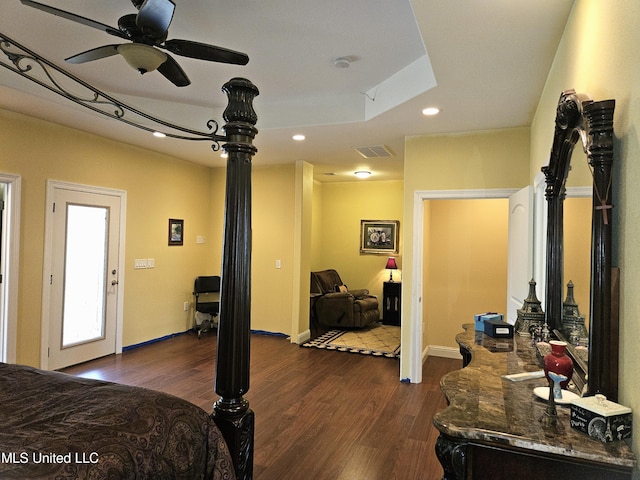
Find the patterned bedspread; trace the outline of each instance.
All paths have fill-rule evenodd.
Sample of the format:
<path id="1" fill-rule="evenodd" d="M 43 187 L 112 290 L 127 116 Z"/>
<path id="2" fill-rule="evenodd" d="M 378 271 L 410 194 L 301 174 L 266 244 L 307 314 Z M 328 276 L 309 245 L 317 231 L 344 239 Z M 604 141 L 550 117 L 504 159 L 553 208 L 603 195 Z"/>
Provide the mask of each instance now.
<path id="1" fill-rule="evenodd" d="M 224 440 L 209 414 L 197 406 L 174 396 L 146 389 L 75 377 L 60 373 L 0 363 L 0 479 L 45 479 L 234 479 L 233 466 Z"/>

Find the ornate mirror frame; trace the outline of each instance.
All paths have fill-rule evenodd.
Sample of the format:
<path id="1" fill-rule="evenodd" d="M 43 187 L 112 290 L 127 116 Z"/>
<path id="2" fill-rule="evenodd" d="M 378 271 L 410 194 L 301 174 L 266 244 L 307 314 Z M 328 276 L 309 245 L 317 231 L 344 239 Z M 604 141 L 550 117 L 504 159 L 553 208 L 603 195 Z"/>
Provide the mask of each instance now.
<path id="1" fill-rule="evenodd" d="M 563 203 L 566 192 L 565 186 L 570 166 L 571 155 L 576 142 L 581 139 L 593 176 L 593 209 L 592 222 L 588 377 L 587 395 L 603 394 L 613 401 L 617 401 L 618 387 L 618 327 L 617 302 L 612 305 L 612 284 L 617 282 L 617 275 L 612 275 L 612 207 L 613 119 L 615 100 L 594 101 L 588 96 L 569 89 L 561 94 L 557 108 L 554 139 L 549 164 L 542 168 L 546 184 L 545 196 L 548 203 L 547 237 L 546 298 L 545 320 L 549 328 L 555 332 L 560 331 L 563 311 Z"/>

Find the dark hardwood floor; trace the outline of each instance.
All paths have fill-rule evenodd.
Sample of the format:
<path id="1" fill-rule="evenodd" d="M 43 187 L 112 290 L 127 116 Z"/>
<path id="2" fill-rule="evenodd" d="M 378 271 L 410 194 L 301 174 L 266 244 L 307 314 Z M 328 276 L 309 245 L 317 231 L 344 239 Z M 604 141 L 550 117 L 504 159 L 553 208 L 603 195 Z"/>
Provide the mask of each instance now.
<path id="1" fill-rule="evenodd" d="M 254 474 L 255 480 L 420 480 L 441 479 L 443 473 L 434 451 L 437 432 L 431 422 L 433 414 L 447 406 L 439 387 L 439 380 L 445 373 L 462 367 L 460 360 L 429 357 L 425 363 L 422 384 L 400 383 L 398 360 L 300 347 L 281 337 L 262 335 L 251 335 L 251 388 L 246 396 L 256 416 Z M 210 334 L 199 340 L 194 334 L 187 334 L 65 369 L 67 373 L 145 387 L 170 393 L 186 399 L 210 412 L 217 397 L 213 389 L 216 337 Z"/>

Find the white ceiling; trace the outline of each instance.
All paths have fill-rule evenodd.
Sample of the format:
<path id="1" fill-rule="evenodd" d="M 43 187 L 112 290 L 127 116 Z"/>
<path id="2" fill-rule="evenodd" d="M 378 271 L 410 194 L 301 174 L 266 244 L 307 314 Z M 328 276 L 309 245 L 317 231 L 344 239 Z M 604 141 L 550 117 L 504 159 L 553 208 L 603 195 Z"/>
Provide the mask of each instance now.
<path id="1" fill-rule="evenodd" d="M 155 71 L 142 76 L 117 56 L 79 65 L 66 64 L 62 59 L 93 47 L 124 42 L 101 31 L 22 5 L 19 0 L 0 1 L 0 33 L 25 46 L 114 97 L 152 115 L 194 130 L 206 131 L 206 121 L 213 118 L 223 124 L 222 113 L 227 100 L 220 88 L 229 78 L 241 76 L 250 79 L 261 91 L 254 103 L 259 120 L 254 165 L 281 164 L 304 160 L 314 165 L 315 177 L 322 181 L 354 181 L 353 171 L 364 168 L 375 172 L 371 179 L 402 179 L 405 136 L 529 126 L 574 0 L 275 0 L 263 1 L 175 0 L 176 8 L 168 38 L 193 40 L 245 52 L 251 57 L 247 67 L 206 62 L 173 55 L 191 79 L 191 86 L 177 88 Z M 59 123 L 206 165 L 222 166 L 226 163 L 206 143 L 154 138 L 148 133 L 99 116 L 0 67 L 0 107 Z M 137 11 L 129 0 L 39 0 L 43 3 L 116 27 L 118 17 Z M 352 147 L 386 144 L 396 155 L 385 159 L 363 159 Z M 333 59 L 346 56 L 353 60 L 349 68 L 335 69 Z M 442 111 L 437 117 L 424 117 L 420 111 L 427 106 L 438 106 Z M 304 133 L 308 140 L 295 143 L 291 138 L 294 133 Z M 0 62 L 8 59 L 0 52 Z"/>

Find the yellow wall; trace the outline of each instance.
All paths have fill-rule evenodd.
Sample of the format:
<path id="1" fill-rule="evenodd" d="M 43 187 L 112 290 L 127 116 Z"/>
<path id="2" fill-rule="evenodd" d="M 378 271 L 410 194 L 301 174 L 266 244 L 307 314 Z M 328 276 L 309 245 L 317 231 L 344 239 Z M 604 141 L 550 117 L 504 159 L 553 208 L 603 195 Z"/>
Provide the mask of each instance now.
<path id="1" fill-rule="evenodd" d="M 190 312 L 183 312 L 183 302 L 192 302 L 193 279 L 198 275 L 219 273 L 219 264 L 212 252 L 218 233 L 209 218 L 210 186 L 209 169 L 162 155 L 0 109 L 0 171 L 22 175 L 21 235 L 17 346 L 17 362 L 36 366 L 40 365 L 40 341 L 46 180 L 50 179 L 127 190 L 127 213 L 124 285 L 124 315 L 123 342 L 125 346 L 185 330 L 191 326 Z M 183 247 L 167 246 L 168 218 L 180 218 L 185 220 L 185 243 Z M 155 269 L 133 270 L 135 258 L 155 258 Z M 195 235 L 203 235 L 209 240 L 204 244 L 195 244 Z"/>
<path id="2" fill-rule="evenodd" d="M 251 328 L 255 330 L 264 330 L 276 333 L 290 334 L 292 327 L 292 319 L 294 264 L 294 231 L 296 227 L 294 214 L 295 204 L 295 165 L 284 165 L 280 166 L 253 166 L 252 259 L 252 271 Z M 281 261 L 281 268 L 276 268 L 276 260 Z"/>
<path id="3" fill-rule="evenodd" d="M 354 289 L 365 288 L 382 300 L 382 290 L 383 282 L 389 279 L 389 271 L 384 269 L 388 255 L 360 254 L 360 220 L 400 220 L 400 236 L 404 227 L 401 220 L 402 214 L 403 181 L 371 181 L 364 180 L 357 182 L 322 183 L 320 196 L 321 206 L 321 225 L 316 224 L 314 232 L 314 242 L 319 242 L 317 249 L 320 255 L 311 262 L 315 271 L 332 268 L 337 270 L 345 284 Z M 404 248 L 401 242 L 397 261 L 399 269 L 394 272 L 394 280 L 399 281 L 403 278 L 402 271 Z"/>
<path id="4" fill-rule="evenodd" d="M 528 128 L 514 128 L 484 132 L 474 132 L 463 135 L 443 135 L 408 137 L 405 143 L 403 228 L 402 235 L 403 263 L 402 320 L 405 327 L 402 334 L 403 354 L 401 361 L 401 378 L 411 378 L 411 370 L 410 359 L 422 354 L 422 345 L 418 353 L 411 350 L 415 348 L 411 341 L 415 334 L 409 326 L 414 315 L 411 303 L 413 296 L 419 296 L 423 293 L 415 291 L 412 284 L 414 264 L 413 258 L 414 238 L 413 224 L 415 192 L 433 190 L 484 189 L 522 188 L 529 184 L 529 174 L 530 140 Z"/>
<path id="5" fill-rule="evenodd" d="M 313 235 L 314 189 L 313 168 L 311 164 L 299 160 L 296 164 L 295 204 L 294 221 L 294 236 L 293 259 L 294 269 L 292 281 L 293 285 L 293 290 L 291 310 L 292 318 L 290 334 L 293 342 L 302 343 L 310 338 L 310 330 L 309 326 L 310 310 L 309 294 L 310 290 L 310 275 L 313 252 Z"/>
<path id="6" fill-rule="evenodd" d="M 423 283 L 423 346 L 440 346 L 456 348 L 455 336 L 461 332 L 462 323 L 471 323 L 475 314 L 491 311 L 506 313 L 507 287 L 508 199 L 469 199 L 465 200 L 429 200 L 425 202 L 425 229 Z"/>
<path id="7" fill-rule="evenodd" d="M 640 257 L 637 253 L 637 240 L 640 236 L 640 220 L 636 207 L 640 202 L 640 170 L 638 162 L 640 158 L 640 143 L 638 137 L 640 126 L 640 105 L 638 90 L 640 86 L 640 61 L 638 57 L 640 46 L 640 29 L 637 24 L 640 17 L 640 3 L 636 0 L 576 0 L 550 73 L 531 130 L 532 149 L 531 173 L 537 172 L 546 161 L 541 154 L 550 152 L 551 128 L 555 115 L 555 105 L 562 90 L 572 88 L 579 92 L 590 94 L 595 100 L 616 99 L 616 109 L 614 118 L 615 142 L 613 190 L 614 194 L 613 235 L 615 245 L 613 263 L 621 268 L 620 297 L 620 342 L 619 401 L 636 412 L 640 411 L 640 377 L 637 373 L 640 357 L 638 346 L 638 333 L 640 329 Z M 635 454 L 640 457 L 640 422 L 634 422 L 633 445 Z M 634 479 L 640 477 L 640 472 L 636 470 Z"/>
<path id="8" fill-rule="evenodd" d="M 124 289 L 123 345 L 128 346 L 186 330 L 192 326 L 193 279 L 199 275 L 220 274 L 223 237 L 226 168 L 208 168 L 7 111 L 0 111 L 0 171 L 22 176 L 22 208 L 17 361 L 38 367 L 40 359 L 41 299 L 46 180 L 50 179 L 127 190 L 127 212 Z M 310 201 L 296 214 L 296 167 L 288 166 L 253 167 L 252 329 L 289 334 L 296 329 L 308 329 L 308 287 L 309 255 L 295 255 L 294 237 L 299 234 L 298 249 L 309 251 L 310 227 L 303 228 L 304 207 L 310 210 Z M 167 223 L 169 218 L 182 218 L 185 223 L 185 243 L 182 247 L 167 246 Z M 306 265 L 303 281 L 298 282 L 304 290 L 305 305 L 293 298 L 296 265 Z M 133 270 L 135 258 L 155 258 L 155 269 Z M 305 188 L 310 198 L 312 188 L 311 171 L 307 168 Z M 206 236 L 206 244 L 195 244 L 196 235 Z M 188 313 L 183 311 L 184 301 L 192 304 Z M 282 268 L 276 269 L 276 260 L 280 260 Z M 299 316 L 305 317 L 297 328 Z"/>
<path id="9" fill-rule="evenodd" d="M 311 245 L 311 260 L 310 271 L 317 271 L 322 270 L 323 259 L 322 258 L 322 243 L 321 239 L 322 225 L 322 209 L 323 183 L 314 180 L 313 184 L 312 201 L 312 222 Z"/>

